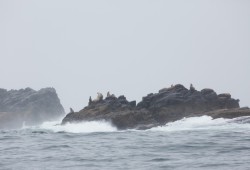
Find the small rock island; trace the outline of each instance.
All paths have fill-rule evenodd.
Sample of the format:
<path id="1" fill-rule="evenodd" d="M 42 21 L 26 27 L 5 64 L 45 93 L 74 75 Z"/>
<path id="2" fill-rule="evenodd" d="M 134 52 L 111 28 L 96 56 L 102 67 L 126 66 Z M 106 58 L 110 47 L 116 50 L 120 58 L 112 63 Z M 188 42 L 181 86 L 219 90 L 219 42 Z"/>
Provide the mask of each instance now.
<path id="1" fill-rule="evenodd" d="M 28 125 L 35 125 L 43 123 L 44 121 L 48 121 L 57 119 L 65 114 L 63 106 L 61 104 L 55 89 L 53 88 L 44 88 L 38 91 L 28 88 L 17 90 L 8 90 L 0 88 L 0 129 L 11 128 L 22 128 L 23 124 Z"/>
<path id="2" fill-rule="evenodd" d="M 78 112 L 72 112 L 66 115 L 62 122 L 62 124 L 69 122 L 94 121 L 99 120 L 104 120 L 109 121 L 120 130 L 127 129 L 148 129 L 157 126 L 164 125 L 169 122 L 179 120 L 185 117 L 189 117 L 207 115 L 215 119 L 218 118 L 233 118 L 243 116 L 250 116 L 250 108 L 240 108 L 238 99 L 233 99 L 230 94 L 226 93 L 222 94 L 218 94 L 213 90 L 208 88 L 198 91 L 191 85 L 189 89 L 180 84 L 177 84 L 170 87 L 159 90 L 159 92 L 155 94 L 151 93 L 141 99 L 143 100 L 136 105 L 136 101 L 128 102 L 125 96 L 116 97 L 108 92 L 107 97 L 104 99 L 102 94 L 98 93 L 97 99 L 93 100 L 90 97 L 88 106 Z"/>

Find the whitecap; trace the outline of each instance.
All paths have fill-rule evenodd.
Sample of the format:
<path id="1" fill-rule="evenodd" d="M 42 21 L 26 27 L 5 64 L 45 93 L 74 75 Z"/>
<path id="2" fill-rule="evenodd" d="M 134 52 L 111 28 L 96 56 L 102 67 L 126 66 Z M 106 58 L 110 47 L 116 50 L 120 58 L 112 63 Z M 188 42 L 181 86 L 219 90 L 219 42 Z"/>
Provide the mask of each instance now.
<path id="1" fill-rule="evenodd" d="M 104 121 L 88 121 L 90 122 L 85 121 L 87 122 L 73 123 L 68 123 L 64 125 L 61 125 L 60 122 L 46 122 L 39 126 L 40 129 L 50 130 L 54 132 L 60 132 L 79 133 L 83 133 L 102 132 L 112 132 L 117 131 L 117 128 L 113 127 L 111 124 L 111 123 Z"/>
<path id="2" fill-rule="evenodd" d="M 83 133 L 102 132 L 113 132 L 117 131 L 117 128 L 113 126 L 112 125 L 110 122 L 104 121 L 88 121 L 76 123 L 69 123 L 62 125 L 60 120 L 57 121 L 51 121 L 45 122 L 38 126 L 27 126 L 24 124 L 22 128 L 24 130 L 40 130 L 56 132 L 60 132 L 79 133 Z"/>
<path id="3" fill-rule="evenodd" d="M 223 129 L 242 128 L 250 128 L 250 124 L 245 125 L 237 123 L 238 122 L 232 121 L 234 119 L 226 119 L 222 118 L 214 119 L 212 117 L 208 116 L 202 116 L 200 117 L 196 117 L 184 118 L 180 120 L 173 122 L 167 123 L 166 125 L 162 126 L 155 127 L 150 129 L 149 131 L 176 131 L 191 130 L 195 130 L 214 129 Z"/>

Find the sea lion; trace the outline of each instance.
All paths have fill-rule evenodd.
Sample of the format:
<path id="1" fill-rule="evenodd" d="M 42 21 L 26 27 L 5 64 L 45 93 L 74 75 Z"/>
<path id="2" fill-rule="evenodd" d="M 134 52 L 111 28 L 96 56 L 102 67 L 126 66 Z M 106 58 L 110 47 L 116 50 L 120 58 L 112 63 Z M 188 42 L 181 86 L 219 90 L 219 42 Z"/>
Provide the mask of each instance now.
<path id="1" fill-rule="evenodd" d="M 102 93 L 98 93 L 100 92 L 96 93 L 99 95 L 97 97 L 98 101 L 103 100 L 103 96 Z"/>
<path id="2" fill-rule="evenodd" d="M 195 87 L 194 89 L 192 82 L 190 85 L 190 91 L 193 91 L 191 92 L 195 91 Z"/>
<path id="3" fill-rule="evenodd" d="M 111 96 L 109 90 L 107 93 L 107 97 L 110 97 Z"/>
<path id="4" fill-rule="evenodd" d="M 90 95 L 89 100 L 89 106 L 92 102 L 92 99 Z"/>
<path id="5" fill-rule="evenodd" d="M 96 99 L 94 100 L 93 101 L 93 102 L 97 102 L 103 100 L 103 95 L 102 94 L 98 92 L 97 95 Z"/>

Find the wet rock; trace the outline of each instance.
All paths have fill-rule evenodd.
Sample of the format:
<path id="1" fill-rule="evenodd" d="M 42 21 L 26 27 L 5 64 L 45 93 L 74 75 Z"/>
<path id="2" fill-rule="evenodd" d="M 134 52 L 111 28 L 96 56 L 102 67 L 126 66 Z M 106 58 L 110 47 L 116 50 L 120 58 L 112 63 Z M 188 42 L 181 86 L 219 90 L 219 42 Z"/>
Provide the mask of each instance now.
<path id="1" fill-rule="evenodd" d="M 224 109 L 213 111 L 207 112 L 203 114 L 210 116 L 215 119 L 220 118 L 224 118 L 231 119 L 244 116 L 250 116 L 250 109 L 248 108 L 236 108 L 232 109 Z"/>
<path id="2" fill-rule="evenodd" d="M 17 128 L 22 127 L 23 124 L 29 125 L 33 125 L 41 123 L 49 120 L 53 120 L 65 114 L 64 109 L 61 104 L 56 92 L 54 88 L 46 88 L 36 91 L 30 88 L 18 90 L 12 90 L 8 91 L 4 89 L 0 89 L 0 128 Z"/>
<path id="3" fill-rule="evenodd" d="M 237 110 L 239 107 L 239 100 L 234 99 L 228 94 L 223 94 L 217 95 L 215 91 L 211 89 L 204 89 L 200 91 L 195 90 L 192 85 L 189 90 L 180 84 L 162 89 L 157 93 L 151 93 L 141 99 L 143 100 L 136 105 L 136 101 L 128 102 L 125 96 L 115 97 L 109 97 L 97 103 L 93 103 L 78 112 L 68 114 L 63 120 L 62 123 L 98 120 L 107 120 L 120 129 L 128 129 L 132 128 L 139 129 L 145 129 L 165 124 L 169 122 L 181 119 L 185 117 L 209 114 L 213 116 L 214 118 L 222 116 L 227 117 L 234 117 L 238 115 L 243 115 Z M 223 109 L 232 109 L 232 112 L 213 114 L 209 112 Z"/>

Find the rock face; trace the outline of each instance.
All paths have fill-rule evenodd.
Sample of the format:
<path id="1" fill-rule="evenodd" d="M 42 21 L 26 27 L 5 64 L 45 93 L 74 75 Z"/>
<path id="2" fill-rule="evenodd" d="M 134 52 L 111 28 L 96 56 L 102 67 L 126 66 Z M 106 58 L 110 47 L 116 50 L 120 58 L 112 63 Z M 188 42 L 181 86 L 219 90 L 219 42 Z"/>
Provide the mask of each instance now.
<path id="1" fill-rule="evenodd" d="M 182 85 L 178 84 L 169 88 L 165 88 L 154 94 L 152 93 L 142 98 L 142 101 L 136 105 L 136 101 L 128 102 L 124 96 L 117 97 L 111 96 L 101 100 L 90 102 L 88 106 L 78 112 L 70 113 L 63 119 L 62 123 L 83 121 L 104 120 L 109 121 L 119 129 L 128 129 L 132 128 L 139 129 L 145 129 L 160 125 L 164 125 L 169 122 L 174 121 L 191 116 L 210 115 L 215 118 L 223 117 L 230 118 L 246 115 L 250 115 L 250 110 L 246 109 L 243 114 L 242 110 L 239 109 L 239 100 L 232 99 L 230 94 L 221 94 L 217 95 L 215 91 L 211 89 L 204 89 L 200 91 L 195 90 L 192 85 L 189 90 Z"/>
<path id="2" fill-rule="evenodd" d="M 30 88 L 18 90 L 12 90 L 8 91 L 4 89 L 0 89 L 0 128 L 17 128 L 22 127 L 23 123 L 27 125 L 33 125 L 41 123 L 45 121 L 52 120 L 64 115 L 64 109 L 61 104 L 56 92 L 54 88 L 46 88 L 36 91 Z"/>

